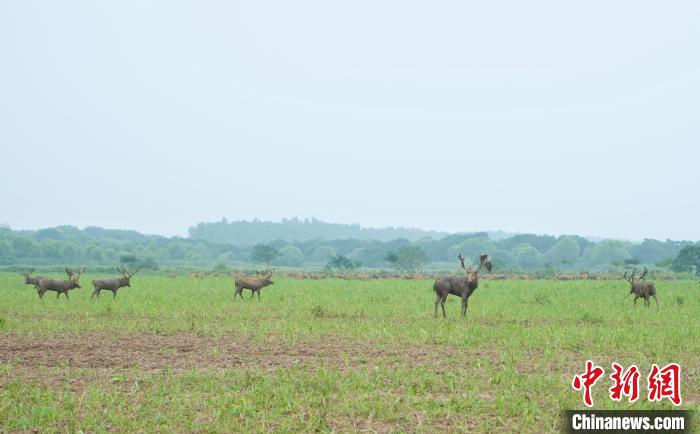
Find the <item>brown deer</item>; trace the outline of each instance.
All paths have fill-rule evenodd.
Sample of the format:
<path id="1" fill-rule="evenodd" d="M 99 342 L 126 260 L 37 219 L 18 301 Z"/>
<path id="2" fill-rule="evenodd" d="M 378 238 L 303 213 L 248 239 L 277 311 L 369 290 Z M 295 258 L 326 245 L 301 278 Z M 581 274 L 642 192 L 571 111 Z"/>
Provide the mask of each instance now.
<path id="1" fill-rule="evenodd" d="M 648 271 L 645 265 L 643 274 L 641 276 L 637 276 L 637 268 L 634 269 L 629 279 L 627 277 L 627 272 L 625 272 L 623 278 L 630 283 L 630 291 L 627 295 L 628 298 L 630 294 L 635 294 L 634 303 L 633 303 L 636 307 L 636 302 L 638 298 L 643 298 L 645 306 L 649 308 L 650 302 L 649 297 L 653 297 L 656 303 L 657 310 L 659 309 L 658 300 L 656 296 L 655 282 L 648 282 L 644 281 Z"/>
<path id="2" fill-rule="evenodd" d="M 30 268 L 25 272 L 19 273 L 24 277 L 24 281 L 25 285 L 32 285 L 36 287 L 40 279 L 45 279 L 45 277 L 43 276 L 36 276 L 32 277 L 31 275 L 35 270 L 34 268 Z"/>
<path id="3" fill-rule="evenodd" d="M 262 273 L 255 273 L 263 276 L 262 278 L 247 276 L 239 277 L 235 279 L 235 289 L 234 300 L 236 295 L 239 295 L 241 299 L 243 299 L 242 294 L 243 289 L 248 289 L 252 290 L 250 298 L 252 299 L 256 291 L 258 295 L 258 299 L 260 299 L 260 289 L 275 283 L 271 280 L 272 274 L 269 270 Z"/>
<path id="4" fill-rule="evenodd" d="M 40 279 L 36 286 L 39 298 L 43 298 L 43 295 L 48 291 L 53 291 L 57 292 L 57 300 L 62 292 L 65 296 L 69 300 L 68 291 L 75 288 L 81 288 L 79 281 L 80 276 L 83 272 L 83 268 L 77 271 L 66 269 L 67 274 L 71 276 L 69 280 L 47 279 Z"/>
<path id="5" fill-rule="evenodd" d="M 436 294 L 435 309 L 435 319 L 438 315 L 438 303 L 442 308 L 443 318 L 446 318 L 445 307 L 445 303 L 449 294 L 460 297 L 462 301 L 462 307 L 461 316 L 466 317 L 468 299 L 478 287 L 478 272 L 484 267 L 490 272 L 492 268 L 492 264 L 488 255 L 484 254 L 480 255 L 480 264 L 477 270 L 473 271 L 471 265 L 468 270 L 464 264 L 464 258 L 460 253 L 458 256 L 462 267 L 466 273 L 465 277 L 448 276 L 437 279 L 434 284 L 434 290 Z"/>
<path id="6" fill-rule="evenodd" d="M 117 290 L 122 287 L 130 287 L 130 278 L 139 270 L 126 269 L 123 267 L 117 267 L 117 270 L 124 275 L 120 278 L 110 278 L 96 279 L 92 281 L 94 287 L 94 291 L 91 296 L 93 299 L 96 295 L 99 299 L 100 291 L 103 290 L 110 290 L 113 294 L 113 298 L 115 298 L 117 294 Z"/>

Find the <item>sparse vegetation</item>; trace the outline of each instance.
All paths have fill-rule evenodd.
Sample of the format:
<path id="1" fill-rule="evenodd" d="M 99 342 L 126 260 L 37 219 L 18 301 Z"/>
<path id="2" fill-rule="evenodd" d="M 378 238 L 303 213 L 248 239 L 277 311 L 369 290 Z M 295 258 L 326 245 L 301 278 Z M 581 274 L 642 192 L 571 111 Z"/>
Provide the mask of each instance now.
<path id="1" fill-rule="evenodd" d="M 433 280 L 377 279 L 373 280 L 297 279 L 276 276 L 261 302 L 233 302 L 233 278 L 138 275 L 138 289 L 93 301 L 88 291 L 76 289 L 69 300 L 40 299 L 25 287 L 19 273 L 0 273 L 0 382 L 0 431 L 132 432 L 137 431 L 343 431 L 489 431 L 552 432 L 560 410 L 581 407 L 580 395 L 571 390 L 570 381 L 589 357 L 608 370 L 612 361 L 641 367 L 678 361 L 683 367 L 683 408 L 697 410 L 700 402 L 700 288 L 695 281 L 657 281 L 658 290 L 668 301 L 683 299 L 682 308 L 634 309 L 630 303 L 621 303 L 630 286 L 622 280 L 522 280 L 482 281 L 466 318 L 454 315 L 445 320 L 433 319 Z M 596 408 L 670 408 L 669 402 L 651 403 L 641 399 L 633 405 L 609 401 L 605 384 L 593 388 Z M 461 302 L 456 297 L 448 299 L 448 310 L 456 312 Z M 103 277 L 87 272 L 80 279 Z M 49 272 L 50 279 L 66 275 Z"/>

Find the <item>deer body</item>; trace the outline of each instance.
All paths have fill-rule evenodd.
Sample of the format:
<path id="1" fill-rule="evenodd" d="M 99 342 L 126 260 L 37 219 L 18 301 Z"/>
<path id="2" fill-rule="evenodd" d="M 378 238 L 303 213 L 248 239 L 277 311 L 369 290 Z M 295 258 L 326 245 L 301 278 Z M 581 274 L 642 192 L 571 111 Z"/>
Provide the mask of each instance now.
<path id="1" fill-rule="evenodd" d="M 467 275 L 463 277 L 455 277 L 453 276 L 443 277 L 436 280 L 433 287 L 436 294 L 435 309 L 434 317 L 437 318 L 438 312 L 438 303 L 442 307 L 443 318 L 446 318 L 445 308 L 444 306 L 448 296 L 450 294 L 460 297 L 462 302 L 461 316 L 465 318 L 468 305 L 468 299 L 478 287 L 478 273 L 484 265 L 489 270 L 491 270 L 491 263 L 488 255 L 481 255 L 479 268 L 475 271 L 464 268 L 464 259 L 460 253 L 459 257 L 462 268 L 466 271 Z"/>
<path id="2" fill-rule="evenodd" d="M 655 301 L 657 309 L 659 308 L 658 301 L 656 294 L 655 282 L 648 282 L 643 280 L 646 275 L 648 270 L 644 266 L 644 273 L 640 276 L 636 276 L 637 270 L 635 269 L 632 273 L 630 279 L 626 279 L 626 272 L 623 278 L 630 283 L 630 292 L 627 294 L 634 294 L 635 296 L 633 303 L 636 307 L 636 303 L 639 298 L 643 298 L 645 307 L 649 307 L 650 303 L 649 297 L 653 297 Z"/>
<path id="3" fill-rule="evenodd" d="M 117 291 L 119 288 L 126 287 L 130 287 L 130 283 L 129 278 L 125 277 L 120 278 L 110 278 L 96 279 L 92 281 L 94 288 L 91 298 L 94 298 L 96 295 L 99 299 L 100 291 L 103 290 L 108 290 L 112 291 L 114 297 L 116 297 Z"/>
<path id="4" fill-rule="evenodd" d="M 235 279 L 235 287 L 236 291 L 233 298 L 237 295 L 243 300 L 242 293 L 243 289 L 251 289 L 251 299 L 256 292 L 257 292 L 259 300 L 260 298 L 260 289 L 264 287 L 268 286 L 274 283 L 271 279 L 271 275 L 266 275 L 261 278 L 243 276 Z"/>
<path id="5" fill-rule="evenodd" d="M 53 291 L 57 292 L 57 300 L 62 292 L 68 300 L 69 298 L 68 291 L 75 288 L 81 288 L 78 280 L 41 279 L 37 285 L 37 290 L 39 298 L 43 298 L 43 295 L 48 291 Z"/>
<path id="6" fill-rule="evenodd" d="M 125 287 L 130 287 L 130 278 L 139 270 L 127 269 L 123 267 L 118 267 L 117 269 L 123 276 L 119 278 L 108 278 L 96 279 L 92 281 L 94 290 L 90 298 L 99 297 L 101 290 L 111 290 L 114 298 L 116 297 L 118 289 Z"/>

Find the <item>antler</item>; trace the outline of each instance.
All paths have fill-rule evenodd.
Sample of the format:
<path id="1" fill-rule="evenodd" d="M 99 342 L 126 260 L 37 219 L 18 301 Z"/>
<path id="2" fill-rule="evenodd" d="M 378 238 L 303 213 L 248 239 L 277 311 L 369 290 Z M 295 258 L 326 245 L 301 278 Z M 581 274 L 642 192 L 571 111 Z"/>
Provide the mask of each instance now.
<path id="1" fill-rule="evenodd" d="M 629 282 L 630 284 L 631 282 L 632 279 L 630 277 L 629 279 L 626 277 L 627 273 L 626 271 L 623 276 L 623 279 Z"/>
<path id="2" fill-rule="evenodd" d="M 458 259 L 459 259 L 461 263 L 461 267 L 466 271 L 468 271 L 464 264 L 464 262 L 465 258 L 463 257 L 461 253 L 458 255 Z"/>
<path id="3" fill-rule="evenodd" d="M 644 270 L 643 274 L 639 278 L 639 280 L 643 280 L 647 274 L 648 272 L 647 268 L 648 267 L 644 266 Z"/>
<path id="4" fill-rule="evenodd" d="M 117 269 L 117 271 L 121 273 L 125 276 L 129 278 L 133 276 L 135 273 L 139 271 L 138 267 L 136 270 L 130 268 L 128 269 L 122 266 L 118 266 Z"/>

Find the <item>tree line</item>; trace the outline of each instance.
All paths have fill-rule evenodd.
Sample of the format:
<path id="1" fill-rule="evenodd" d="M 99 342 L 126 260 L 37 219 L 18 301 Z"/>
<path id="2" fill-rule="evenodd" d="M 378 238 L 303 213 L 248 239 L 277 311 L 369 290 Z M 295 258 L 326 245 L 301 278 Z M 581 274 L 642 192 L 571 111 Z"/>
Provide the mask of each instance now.
<path id="1" fill-rule="evenodd" d="M 34 231 L 16 231 L 6 226 L 0 226 L 0 265 L 47 265 L 65 263 L 104 265 L 119 263 L 149 268 L 164 266 L 222 266 L 233 267 L 257 264 L 293 267 L 326 267 L 340 269 L 371 268 L 398 268 L 406 270 L 452 268 L 458 253 L 468 258 L 475 258 L 482 253 L 489 253 L 497 269 L 504 271 L 534 271 L 548 268 L 562 271 L 597 270 L 608 270 L 644 264 L 695 273 L 700 271 L 700 244 L 688 241 L 659 240 L 647 239 L 640 243 L 613 240 L 593 241 L 574 235 L 555 236 L 527 234 L 520 234 L 498 239 L 487 233 L 453 234 L 436 238 L 426 236 L 414 240 L 400 236 L 387 241 L 355 238 L 331 239 L 320 237 L 292 241 L 280 238 L 269 241 L 257 240 L 251 243 L 220 242 L 203 239 L 144 235 L 135 231 L 115 230 L 92 227 L 81 229 L 71 226 L 62 226 Z M 261 255 L 262 249 L 268 251 L 269 256 Z"/>

